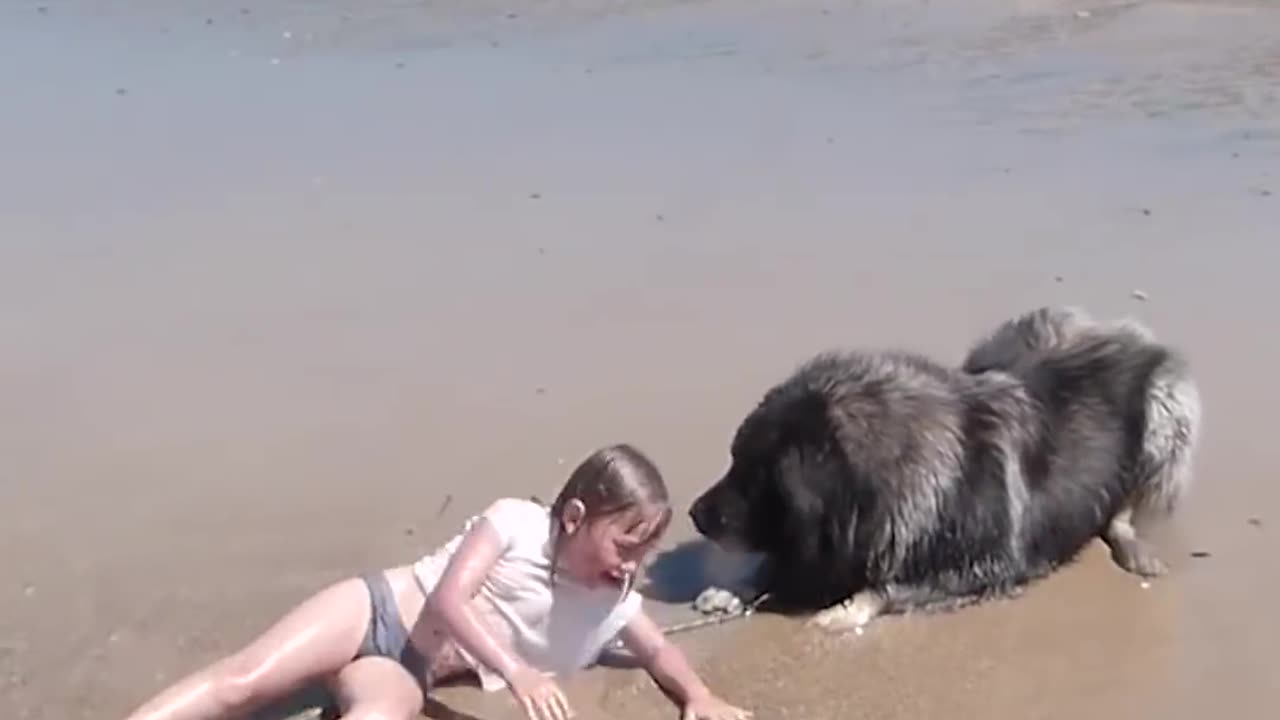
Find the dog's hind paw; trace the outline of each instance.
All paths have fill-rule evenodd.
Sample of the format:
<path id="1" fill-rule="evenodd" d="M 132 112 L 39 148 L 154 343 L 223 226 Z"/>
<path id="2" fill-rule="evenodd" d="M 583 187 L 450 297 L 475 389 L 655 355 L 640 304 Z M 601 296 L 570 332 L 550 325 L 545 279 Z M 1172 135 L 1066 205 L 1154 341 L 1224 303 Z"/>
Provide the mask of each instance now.
<path id="1" fill-rule="evenodd" d="M 1144 544 L 1132 540 L 1126 543 L 1119 543 L 1112 547 L 1111 554 L 1114 562 L 1122 569 L 1137 576 L 1150 579 L 1162 576 L 1168 573 L 1168 566 L 1148 547 Z"/>
<path id="2" fill-rule="evenodd" d="M 1132 524 L 1130 511 L 1125 511 L 1113 519 L 1103 537 L 1104 542 L 1109 546 L 1113 560 L 1119 567 L 1128 572 L 1146 578 L 1151 578 L 1165 575 L 1168 571 L 1168 567 L 1145 541 L 1139 537 Z"/>
<path id="3" fill-rule="evenodd" d="M 742 599 L 732 591 L 716 587 L 709 587 L 697 596 L 693 604 L 694 608 L 699 612 L 706 615 L 716 615 L 737 614 L 742 612 L 745 606 Z"/>

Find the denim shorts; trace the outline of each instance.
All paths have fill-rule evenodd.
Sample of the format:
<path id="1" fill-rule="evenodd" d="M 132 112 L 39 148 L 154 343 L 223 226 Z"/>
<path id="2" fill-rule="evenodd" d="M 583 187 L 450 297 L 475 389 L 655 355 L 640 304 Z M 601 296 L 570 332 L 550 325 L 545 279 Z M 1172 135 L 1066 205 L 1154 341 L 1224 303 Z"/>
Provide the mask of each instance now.
<path id="1" fill-rule="evenodd" d="M 387 657 L 400 663 L 417 681 L 425 697 L 430 689 L 426 673 L 428 666 L 427 658 L 411 643 L 409 631 L 401 619 L 395 594 L 385 574 L 380 571 L 368 573 L 362 576 L 370 594 L 371 614 L 368 628 L 356 655 L 356 659 L 367 657 Z"/>

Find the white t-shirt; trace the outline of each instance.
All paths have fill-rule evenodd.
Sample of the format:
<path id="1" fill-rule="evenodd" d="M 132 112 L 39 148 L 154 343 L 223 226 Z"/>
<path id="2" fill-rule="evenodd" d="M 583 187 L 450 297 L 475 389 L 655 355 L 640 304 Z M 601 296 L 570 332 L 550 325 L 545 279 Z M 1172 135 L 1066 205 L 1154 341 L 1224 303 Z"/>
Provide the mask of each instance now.
<path id="1" fill-rule="evenodd" d="M 561 675 L 590 665 L 642 607 L 642 596 L 635 591 L 608 587 L 588 588 L 559 573 L 553 586 L 551 580 L 551 518 L 548 508 L 529 500 L 506 498 L 494 502 L 482 515 L 470 518 L 461 532 L 439 549 L 415 562 L 413 569 L 428 592 L 434 588 L 466 532 L 482 517 L 488 518 L 501 537 L 504 550 L 479 589 L 473 606 L 483 622 L 534 668 Z M 507 687 L 504 678 L 460 648 L 462 655 L 479 675 L 483 689 L 491 691 Z"/>

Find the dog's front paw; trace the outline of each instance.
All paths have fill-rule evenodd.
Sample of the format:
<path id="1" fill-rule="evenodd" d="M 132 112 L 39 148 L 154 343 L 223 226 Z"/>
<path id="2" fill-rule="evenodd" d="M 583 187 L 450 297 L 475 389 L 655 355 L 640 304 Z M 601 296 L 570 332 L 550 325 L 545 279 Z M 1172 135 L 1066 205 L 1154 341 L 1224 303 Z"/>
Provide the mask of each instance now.
<path id="1" fill-rule="evenodd" d="M 833 633 L 845 632 L 851 630 L 861 634 L 865 626 L 881 613 L 884 608 L 884 598 L 873 592 L 861 592 L 848 599 L 826 608 L 814 614 L 810 621 L 811 624 Z"/>
<path id="2" fill-rule="evenodd" d="M 829 632 L 837 633 L 861 629 L 869 622 L 870 618 L 856 610 L 851 602 L 846 601 L 822 610 L 814 614 L 809 623 Z"/>
<path id="3" fill-rule="evenodd" d="M 703 591 L 695 600 L 693 606 L 699 612 L 706 615 L 736 614 L 742 612 L 744 608 L 744 603 L 738 595 L 729 590 L 717 587 L 710 587 Z"/>

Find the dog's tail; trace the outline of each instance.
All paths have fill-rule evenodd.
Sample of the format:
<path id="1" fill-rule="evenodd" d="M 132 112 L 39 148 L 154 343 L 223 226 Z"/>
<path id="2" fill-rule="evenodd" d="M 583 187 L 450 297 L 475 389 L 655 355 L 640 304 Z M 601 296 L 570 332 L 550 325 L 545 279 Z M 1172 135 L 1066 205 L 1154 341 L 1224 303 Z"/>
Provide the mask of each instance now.
<path id="1" fill-rule="evenodd" d="M 1201 429 L 1202 408 L 1199 388 L 1192 377 L 1185 358 L 1179 353 L 1165 346 L 1165 357 L 1152 370 L 1146 379 L 1143 438 L 1140 463 L 1130 504 L 1137 515 L 1168 515 L 1176 509 L 1192 485 L 1192 467 Z M 1161 345 L 1153 333 L 1146 325 L 1134 318 L 1124 318 L 1111 323 L 1101 324 L 1088 332 L 1113 336 L 1148 348 Z"/>
<path id="2" fill-rule="evenodd" d="M 962 362 L 962 371 L 974 374 L 995 370 L 1015 373 L 1044 352 L 1060 348 L 1085 331 L 1096 327 L 1097 323 L 1082 309 L 1072 306 L 1043 306 L 1008 320 L 984 336 L 971 348 Z"/>
<path id="3" fill-rule="evenodd" d="M 1171 357 L 1153 371 L 1148 384 L 1142 454 L 1138 482 L 1132 500 L 1134 510 L 1139 513 L 1167 514 L 1174 511 L 1191 486 L 1193 457 L 1199 440 L 1202 411 L 1199 391 L 1180 358 Z"/>
<path id="4" fill-rule="evenodd" d="M 975 374 L 990 370 L 997 370 L 1016 374 L 1034 362 L 1045 353 L 1066 349 L 1074 342 L 1087 335 L 1106 334 L 1143 343 L 1156 343 L 1154 333 L 1135 318 L 1124 318 L 1110 323 L 1097 320 L 1079 307 L 1067 305 L 1063 306 L 1042 306 L 1006 321 L 980 339 L 970 350 L 962 362 L 962 370 Z"/>
<path id="5" fill-rule="evenodd" d="M 1141 447 L 1128 504 L 1137 515 L 1166 515 L 1174 512 L 1192 484 L 1192 466 L 1200 435 L 1202 411 L 1200 392 L 1181 353 L 1161 344 L 1150 329 L 1137 320 L 1128 318 L 1117 322 L 1097 325 L 1081 332 L 1069 342 L 1069 346 L 1081 348 L 1086 354 L 1092 347 L 1106 354 L 1123 347 L 1130 347 L 1134 359 L 1145 357 L 1132 370 L 1147 365 L 1135 379 L 1141 383 L 1144 398 Z"/>

